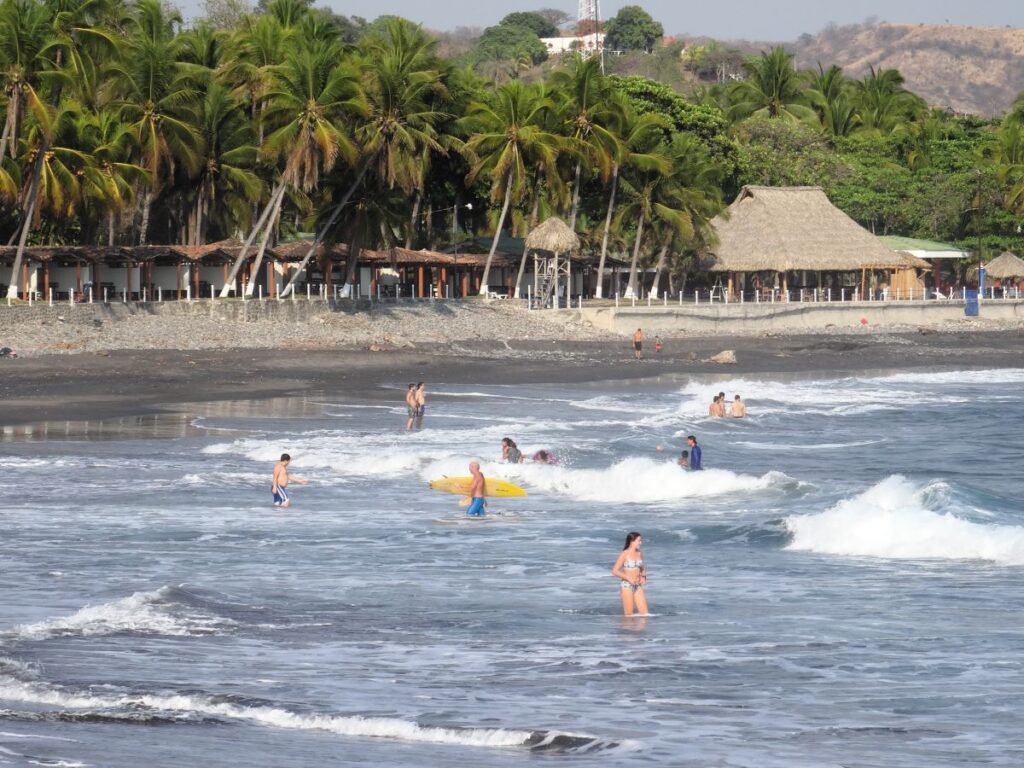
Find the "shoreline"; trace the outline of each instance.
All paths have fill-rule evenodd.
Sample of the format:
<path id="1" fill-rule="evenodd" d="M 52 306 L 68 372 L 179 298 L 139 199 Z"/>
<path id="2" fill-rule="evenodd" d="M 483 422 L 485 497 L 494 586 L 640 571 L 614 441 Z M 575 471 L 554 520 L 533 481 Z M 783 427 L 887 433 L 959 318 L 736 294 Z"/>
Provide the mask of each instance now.
<path id="1" fill-rule="evenodd" d="M 926 333 L 821 334 L 727 338 L 704 336 L 667 341 L 663 355 L 649 354 L 638 363 L 626 341 L 477 341 L 381 351 L 326 349 L 127 350 L 0 360 L 0 426 L 18 426 L 56 420 L 88 421 L 173 412 L 192 403 L 326 394 L 401 401 L 401 391 L 383 388 L 424 380 L 431 387 L 466 384 L 501 385 L 610 383 L 667 378 L 681 383 L 693 379 L 808 377 L 826 379 L 907 371 L 943 371 L 1024 367 L 1024 334 L 1015 330 Z M 721 365 L 706 360 L 725 349 L 735 351 L 737 364 Z"/>

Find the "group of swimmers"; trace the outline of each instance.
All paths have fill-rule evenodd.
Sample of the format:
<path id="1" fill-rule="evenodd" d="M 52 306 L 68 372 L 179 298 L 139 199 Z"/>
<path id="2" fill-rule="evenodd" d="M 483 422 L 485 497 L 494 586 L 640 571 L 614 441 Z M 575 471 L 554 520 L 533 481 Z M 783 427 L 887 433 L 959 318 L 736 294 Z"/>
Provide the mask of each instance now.
<path id="1" fill-rule="evenodd" d="M 501 460 L 504 463 L 517 464 L 525 463 L 525 457 L 512 438 L 506 437 L 501 439 Z M 558 457 L 551 451 L 544 449 L 540 449 L 534 453 L 531 459 L 533 463 L 546 464 L 559 464 Z"/>
<path id="2" fill-rule="evenodd" d="M 712 417 L 724 417 L 729 416 L 733 418 L 742 418 L 746 416 L 746 406 L 738 393 L 734 398 L 728 413 L 726 409 L 726 396 L 724 392 L 721 392 L 713 398 L 713 402 L 709 407 L 708 415 Z"/>
<path id="3" fill-rule="evenodd" d="M 418 429 L 422 426 L 422 420 L 425 410 L 425 383 L 421 381 L 419 383 L 409 383 L 405 398 L 405 402 L 407 407 L 408 418 L 406 428 L 407 430 Z"/>

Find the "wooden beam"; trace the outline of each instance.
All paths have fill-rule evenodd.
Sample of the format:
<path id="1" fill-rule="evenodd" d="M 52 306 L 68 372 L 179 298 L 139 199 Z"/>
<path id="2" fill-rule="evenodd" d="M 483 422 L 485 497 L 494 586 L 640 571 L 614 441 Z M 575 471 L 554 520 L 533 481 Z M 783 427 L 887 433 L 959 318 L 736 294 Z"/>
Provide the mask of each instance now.
<path id="1" fill-rule="evenodd" d="M 418 295 L 419 299 L 423 297 L 424 289 L 424 267 L 419 265 L 418 270 L 417 279 Z"/>

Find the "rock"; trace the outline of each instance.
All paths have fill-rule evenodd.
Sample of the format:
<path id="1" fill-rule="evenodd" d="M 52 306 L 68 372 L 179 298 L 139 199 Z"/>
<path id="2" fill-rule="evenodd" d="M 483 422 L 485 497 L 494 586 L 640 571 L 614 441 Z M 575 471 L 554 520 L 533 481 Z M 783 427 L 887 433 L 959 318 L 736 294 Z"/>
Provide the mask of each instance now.
<path id="1" fill-rule="evenodd" d="M 735 352 L 731 350 L 725 350 L 703 361 L 704 362 L 726 365 L 736 364 L 737 362 Z"/>
<path id="2" fill-rule="evenodd" d="M 693 351 L 691 351 L 688 355 L 688 360 L 692 362 L 697 361 L 698 357 L 697 353 Z"/>

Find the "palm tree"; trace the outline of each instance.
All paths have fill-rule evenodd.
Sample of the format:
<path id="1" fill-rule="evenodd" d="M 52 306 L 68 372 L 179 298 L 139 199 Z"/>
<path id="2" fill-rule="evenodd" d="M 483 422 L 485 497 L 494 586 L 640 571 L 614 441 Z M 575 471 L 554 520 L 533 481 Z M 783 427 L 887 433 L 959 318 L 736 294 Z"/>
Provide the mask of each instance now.
<path id="1" fill-rule="evenodd" d="M 823 130 L 831 136 L 848 136 L 861 122 L 850 97 L 852 86 L 851 82 L 845 75 L 840 67 L 834 65 L 826 70 L 819 64 L 818 72 L 809 72 L 807 76 L 808 89 L 806 93 L 808 100 L 817 114 Z"/>
<path id="2" fill-rule="evenodd" d="M 608 181 L 615 158 L 623 150 L 613 127 L 621 120 L 622 102 L 601 70 L 600 57 L 583 58 L 577 54 L 568 68 L 558 70 L 551 76 L 551 91 L 562 94 L 564 100 L 558 106 L 573 146 L 579 153 L 576 159 L 569 227 L 575 229 L 579 208 L 580 191 L 583 162 L 587 161 L 589 168 L 595 170 L 602 181 Z"/>
<path id="3" fill-rule="evenodd" d="M 535 87 L 513 80 L 499 87 L 489 102 L 478 101 L 471 104 L 460 126 L 471 136 L 463 147 L 472 165 L 466 181 L 470 186 L 483 176 L 489 177 L 491 201 L 502 205 L 481 281 L 480 295 L 487 295 L 491 264 L 510 205 L 521 200 L 530 177 L 529 170 L 542 163 L 547 169 L 555 166 L 558 153 L 565 143 L 559 136 L 547 130 L 546 115 L 554 107 L 548 98 Z"/>
<path id="4" fill-rule="evenodd" d="M 137 16 L 133 20 L 133 29 L 128 41 L 125 60 L 118 70 L 122 77 L 125 94 L 121 102 L 121 117 L 130 127 L 139 150 L 139 164 L 146 169 L 149 182 L 145 191 L 139 235 L 140 244 L 146 244 L 152 201 L 179 162 L 189 173 L 197 172 L 199 158 L 196 150 L 199 138 L 193 127 L 198 93 L 178 60 L 179 45 L 174 36 L 175 26 L 181 23 L 180 15 L 166 13 L 159 0 L 139 0 Z"/>
<path id="5" fill-rule="evenodd" d="M 337 201 L 292 278 L 285 287 L 283 295 L 292 290 L 318 247 L 369 171 L 391 190 L 397 188 L 412 195 L 424 179 L 423 159 L 431 152 L 445 152 L 435 126 L 447 115 L 438 108 L 437 99 L 447 94 L 437 68 L 436 43 L 418 26 L 398 17 L 386 19 L 380 34 L 368 37 L 362 43 L 365 62 L 355 135 L 362 155 L 353 181 Z"/>
<path id="6" fill-rule="evenodd" d="M 781 47 L 775 47 L 769 52 L 763 52 L 760 57 L 749 60 L 744 64 L 748 77 L 732 86 L 729 93 L 732 105 L 728 110 L 728 116 L 734 121 L 753 116 L 758 116 L 783 119 L 794 122 L 814 120 L 815 112 L 808 106 L 800 75 L 794 67 L 794 56 Z"/>
<path id="7" fill-rule="evenodd" d="M 225 298 L 233 289 L 235 280 L 258 233 L 265 232 L 253 269 L 258 270 L 270 232 L 274 227 L 289 186 L 307 194 L 319 188 L 321 173 L 332 170 L 339 158 L 352 162 L 358 157 L 355 144 L 341 127 L 344 116 L 354 102 L 353 95 L 356 91 L 355 72 L 340 62 L 342 49 L 339 43 L 314 40 L 296 49 L 288 51 L 282 64 L 272 67 L 270 88 L 267 94 L 264 118 L 271 130 L 261 149 L 264 155 L 274 160 L 283 160 L 284 165 L 268 202 L 235 261 L 221 294 Z M 247 292 L 251 293 L 254 283 L 250 283 Z"/>
<path id="8" fill-rule="evenodd" d="M 3 91 L 7 101 L 6 117 L 0 140 L 0 160 L 9 152 L 11 157 L 15 157 L 26 110 L 26 100 L 39 101 L 40 97 L 36 90 L 40 84 L 40 73 L 50 70 L 51 64 L 46 58 L 46 51 L 50 43 L 50 15 L 47 8 L 36 0 L 5 0 L 0 6 L 0 65 L 2 69 Z"/>
<path id="9" fill-rule="evenodd" d="M 854 83 L 855 104 L 864 130 L 879 135 L 888 135 L 900 124 L 916 119 L 922 115 L 926 109 L 926 104 L 922 99 L 904 88 L 904 79 L 898 71 L 893 69 L 876 71 L 872 66 L 869 74 L 862 79 Z"/>
<path id="10" fill-rule="evenodd" d="M 601 243 L 601 250 L 598 269 L 597 298 L 603 298 L 603 278 L 617 195 L 620 170 L 624 168 L 641 173 L 668 173 L 670 169 L 668 160 L 662 153 L 648 151 L 658 146 L 661 138 L 671 129 L 666 119 L 656 114 L 637 115 L 633 110 L 627 108 L 622 112 L 618 129 L 619 135 L 618 152 L 613 161 L 609 196 Z"/>
<path id="11" fill-rule="evenodd" d="M 1024 124 L 1019 123 L 1011 116 L 1005 120 L 999 131 L 993 159 L 999 170 L 999 176 L 1007 187 L 1007 191 L 1004 204 L 1008 210 L 1018 213 L 1024 213 Z"/>
<path id="12" fill-rule="evenodd" d="M 670 206 L 668 210 L 655 206 L 654 213 L 659 226 L 662 245 L 651 292 L 657 299 L 661 274 L 668 264 L 667 255 L 681 245 L 692 251 L 702 250 L 714 237 L 709 221 L 723 209 L 722 192 L 723 175 L 721 167 L 711 159 L 705 147 L 691 134 L 679 133 L 674 136 L 670 149 L 672 168 L 672 184 L 666 200 Z"/>

